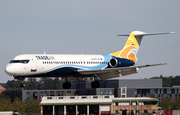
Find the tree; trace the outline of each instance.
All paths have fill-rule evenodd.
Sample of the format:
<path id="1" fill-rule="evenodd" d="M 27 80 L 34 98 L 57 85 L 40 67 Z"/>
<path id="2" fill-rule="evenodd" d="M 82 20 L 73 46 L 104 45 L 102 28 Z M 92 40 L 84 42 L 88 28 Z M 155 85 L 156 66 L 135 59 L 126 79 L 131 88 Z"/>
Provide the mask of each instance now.
<path id="1" fill-rule="evenodd" d="M 173 110 L 173 103 L 171 102 L 171 98 L 170 97 L 166 97 L 166 98 L 162 100 L 162 101 L 158 103 L 158 106 L 160 106 L 162 110 L 169 110 L 169 106 L 170 106 L 170 110 Z"/>
<path id="2" fill-rule="evenodd" d="M 157 98 L 155 94 L 154 93 L 152 94 L 148 93 L 148 97 L 153 98 Z"/>
<path id="3" fill-rule="evenodd" d="M 177 99 L 173 104 L 173 110 L 180 110 L 180 99 Z"/>
<path id="4" fill-rule="evenodd" d="M 29 114 L 40 114 L 41 109 L 39 104 L 40 102 L 40 100 L 38 99 L 29 98 L 31 99 L 26 99 L 24 103 L 25 108 L 25 112 Z"/>
<path id="5" fill-rule="evenodd" d="M 20 100 L 17 96 L 12 104 L 13 108 L 13 112 L 20 112 L 21 114 L 25 114 L 26 113 L 24 104 L 22 100 Z"/>
<path id="6" fill-rule="evenodd" d="M 0 99 L 0 111 L 12 111 L 13 109 L 13 105 L 12 107 L 11 101 L 9 97 L 5 97 L 7 98 Z"/>

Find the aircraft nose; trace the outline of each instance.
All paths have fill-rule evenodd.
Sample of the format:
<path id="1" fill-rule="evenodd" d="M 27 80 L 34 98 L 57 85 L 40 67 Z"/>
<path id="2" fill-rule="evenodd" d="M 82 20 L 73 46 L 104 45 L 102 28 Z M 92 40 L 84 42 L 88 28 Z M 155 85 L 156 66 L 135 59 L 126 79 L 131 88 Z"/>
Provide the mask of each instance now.
<path id="1" fill-rule="evenodd" d="M 13 76 L 15 72 L 14 71 L 14 67 L 13 66 L 8 64 L 5 69 L 5 71 L 8 75 Z"/>

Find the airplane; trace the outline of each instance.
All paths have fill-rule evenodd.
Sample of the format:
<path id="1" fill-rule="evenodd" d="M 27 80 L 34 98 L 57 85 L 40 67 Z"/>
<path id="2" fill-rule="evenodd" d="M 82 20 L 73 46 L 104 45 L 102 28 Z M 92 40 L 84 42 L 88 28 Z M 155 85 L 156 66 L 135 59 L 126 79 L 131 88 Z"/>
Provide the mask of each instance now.
<path id="1" fill-rule="evenodd" d="M 120 73 L 122 77 L 123 76 L 137 73 L 137 71 L 141 68 L 156 66 L 162 65 L 166 65 L 166 63 L 155 64 L 151 64 L 138 66 L 136 65 L 138 60 L 137 55 L 140 45 L 143 36 L 154 35 L 166 34 L 170 34 L 174 32 L 152 33 L 147 33 L 140 31 L 134 31 L 129 35 L 128 34 L 122 35 L 117 35 L 120 36 L 129 36 L 124 46 L 122 50 L 106 55 L 86 55 L 82 54 L 78 55 L 70 54 L 45 54 L 47 53 L 41 54 L 25 54 L 16 56 L 15 58 L 10 61 L 7 65 L 5 69 L 5 72 L 16 79 L 22 80 L 21 87 L 24 87 L 25 85 L 23 82 L 24 79 L 30 77 L 61 77 L 65 78 L 65 82 L 62 85 L 64 89 L 68 89 L 72 88 L 70 82 L 66 79 L 75 79 L 77 80 L 81 78 L 93 77 L 94 79 L 91 83 L 91 87 L 93 88 L 97 88 L 99 87 L 99 83 L 98 79 L 104 80 L 112 78 L 120 77 Z"/>

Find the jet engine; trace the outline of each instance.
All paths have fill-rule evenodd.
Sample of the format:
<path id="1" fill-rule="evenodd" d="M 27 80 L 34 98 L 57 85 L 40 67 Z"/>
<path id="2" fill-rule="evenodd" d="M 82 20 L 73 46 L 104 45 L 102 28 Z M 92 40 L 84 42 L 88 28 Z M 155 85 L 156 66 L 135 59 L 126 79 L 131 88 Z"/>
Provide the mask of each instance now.
<path id="1" fill-rule="evenodd" d="M 111 68 L 118 67 L 122 67 L 133 66 L 135 63 L 134 64 L 133 60 L 126 59 L 124 58 L 112 57 L 111 61 L 110 59 L 109 65 Z"/>

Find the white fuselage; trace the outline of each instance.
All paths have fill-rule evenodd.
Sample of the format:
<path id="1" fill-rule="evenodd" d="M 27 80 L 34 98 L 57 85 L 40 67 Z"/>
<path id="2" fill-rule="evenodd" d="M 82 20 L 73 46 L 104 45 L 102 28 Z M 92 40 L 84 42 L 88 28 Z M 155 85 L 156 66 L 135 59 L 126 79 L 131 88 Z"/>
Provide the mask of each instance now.
<path id="1" fill-rule="evenodd" d="M 51 77 L 72 76 L 72 74 L 76 72 L 76 70 L 83 69 L 83 70 L 94 69 L 103 69 L 107 67 L 108 65 L 108 63 L 112 57 L 109 55 L 76 55 L 48 54 L 24 54 L 26 55 L 21 55 L 17 56 L 7 65 L 5 70 L 8 75 L 16 77 L 41 77 L 46 76 L 46 75 Z"/>

